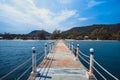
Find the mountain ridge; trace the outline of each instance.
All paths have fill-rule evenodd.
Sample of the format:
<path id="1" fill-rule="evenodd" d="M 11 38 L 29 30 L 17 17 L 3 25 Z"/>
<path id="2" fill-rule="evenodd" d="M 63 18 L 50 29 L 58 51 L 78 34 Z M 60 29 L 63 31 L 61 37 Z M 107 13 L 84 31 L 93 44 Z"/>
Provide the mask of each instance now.
<path id="1" fill-rule="evenodd" d="M 119 30 L 120 30 L 120 23 L 116 23 L 118 24 L 96 24 L 84 26 L 74 27 L 68 30 L 62 32 L 62 33 L 71 32 L 69 31 L 74 31 L 74 30 L 78 32 L 79 31 L 86 32 L 90 32 L 96 29 L 97 28 L 98 29 L 103 28 L 109 30 L 107 31 L 113 30 L 115 30 L 111 32 L 115 32 Z M 35 35 L 39 32 L 43 31 L 48 35 L 52 34 L 47 31 L 43 30 L 34 30 L 29 33 L 27 34 L 30 35 Z"/>
<path id="2" fill-rule="evenodd" d="M 92 38 L 93 38 L 93 35 L 95 37 L 100 36 L 101 36 L 101 35 L 105 37 L 106 35 L 106 38 L 101 38 L 104 39 L 111 39 L 112 37 L 116 37 L 116 36 L 120 38 L 120 23 L 116 24 L 96 24 L 87 26 L 75 27 L 63 32 L 62 31 L 62 35 L 63 37 L 61 38 L 69 38 L 74 39 L 72 38 L 76 39 L 76 36 L 77 38 L 78 39 L 83 39 L 84 36 L 88 36 Z M 80 38 L 78 38 L 78 37 L 82 37 Z"/>
<path id="3" fill-rule="evenodd" d="M 0 39 L 43 39 L 41 40 L 48 39 L 77 39 L 79 40 L 88 38 L 86 39 L 93 39 L 108 40 L 120 40 L 120 23 L 117 24 L 95 24 L 87 26 L 74 27 L 68 30 L 62 32 L 59 30 L 54 30 L 53 33 L 50 33 L 44 30 L 34 30 L 27 34 L 12 34 L 8 33 L 0 34 Z"/>
<path id="4" fill-rule="evenodd" d="M 30 35 L 34 36 L 37 35 L 39 33 L 44 32 L 47 37 L 48 35 L 49 37 L 50 33 L 44 30 L 34 30 L 29 33 L 27 34 Z"/>

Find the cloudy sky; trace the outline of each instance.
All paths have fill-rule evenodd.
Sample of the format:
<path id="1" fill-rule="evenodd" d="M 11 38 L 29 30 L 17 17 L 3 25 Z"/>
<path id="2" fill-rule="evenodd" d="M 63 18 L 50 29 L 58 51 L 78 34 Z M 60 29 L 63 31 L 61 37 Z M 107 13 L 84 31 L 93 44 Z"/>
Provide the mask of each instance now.
<path id="1" fill-rule="evenodd" d="M 89 25 L 94 24 L 110 24 L 119 23 L 120 21 L 120 9 L 119 11 L 120 5 L 120 0 L 0 0 L 0 33 L 8 32 L 11 33 L 18 33 L 22 34 L 31 32 L 33 30 L 39 30 L 43 29 L 49 32 L 51 32 L 55 30 L 56 29 L 63 30 L 61 31 L 67 30 L 73 27 Z"/>

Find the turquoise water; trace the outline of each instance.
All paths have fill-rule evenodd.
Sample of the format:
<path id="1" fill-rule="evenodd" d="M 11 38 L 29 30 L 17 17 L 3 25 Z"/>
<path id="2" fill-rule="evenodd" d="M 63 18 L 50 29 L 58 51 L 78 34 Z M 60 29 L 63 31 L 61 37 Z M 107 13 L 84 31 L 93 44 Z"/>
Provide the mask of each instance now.
<path id="1" fill-rule="evenodd" d="M 1 77 L 25 61 L 30 58 L 32 54 L 32 50 L 31 49 L 33 46 L 36 47 L 37 53 L 39 56 L 37 57 L 40 57 L 44 52 L 44 43 L 49 42 L 49 41 L 30 40 L 12 40 L 0 40 L 0 77 Z M 75 46 L 78 44 L 80 44 L 80 50 L 86 54 L 89 55 L 89 48 L 94 48 L 94 54 L 95 60 L 99 62 L 104 67 L 114 75 L 120 79 L 120 75 L 119 77 L 120 71 L 120 42 L 116 41 L 73 41 Z M 25 70 L 31 65 L 31 61 L 30 60 L 29 64 L 25 65 L 24 68 L 21 68 L 13 73 L 13 74 L 4 79 L 5 80 L 14 80 L 19 77 L 21 73 Z M 31 71 L 29 71 L 22 79 L 22 80 L 26 80 L 28 76 L 29 76 Z M 103 74 L 109 79 L 107 80 L 113 80 L 107 74 Z M 95 73 L 97 77 L 98 78 L 102 80 L 99 76 Z M 89 66 L 84 63 L 84 62 L 82 63 L 86 65 L 87 68 Z M 104 73 L 103 71 L 100 72 Z M 39 60 L 42 61 L 42 60 L 43 59 Z M 100 70 L 99 67 L 98 69 Z"/>

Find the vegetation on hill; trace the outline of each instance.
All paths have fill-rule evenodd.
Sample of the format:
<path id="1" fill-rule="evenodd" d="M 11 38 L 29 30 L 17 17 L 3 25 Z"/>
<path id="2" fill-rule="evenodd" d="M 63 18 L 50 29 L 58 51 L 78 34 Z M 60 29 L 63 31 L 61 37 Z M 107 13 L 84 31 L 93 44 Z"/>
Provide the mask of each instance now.
<path id="1" fill-rule="evenodd" d="M 35 39 L 43 39 L 41 40 L 49 39 L 50 33 L 47 32 L 43 30 L 35 30 L 31 32 L 27 35 L 29 35 L 35 37 Z"/>
<path id="2" fill-rule="evenodd" d="M 52 34 L 50 35 L 50 39 L 60 39 L 61 37 L 61 31 L 59 30 L 54 30 Z"/>
<path id="3" fill-rule="evenodd" d="M 50 33 L 47 32 L 43 30 L 35 30 L 27 34 L 12 34 L 8 33 L 0 34 L 1 39 L 10 39 L 8 40 L 15 39 L 21 39 L 25 40 L 30 39 L 37 40 L 35 39 L 40 40 L 38 39 L 42 40 L 49 39 Z"/>
<path id="4" fill-rule="evenodd" d="M 105 24 L 107 25 L 103 24 L 98 24 L 94 25 L 81 27 L 76 27 L 71 29 L 67 31 L 62 32 L 61 35 L 62 38 L 73 39 L 88 39 L 86 38 L 90 39 L 94 39 L 109 40 L 120 40 L 120 24 L 109 24 L 111 25 Z M 87 36 L 89 37 L 86 37 Z"/>
<path id="5" fill-rule="evenodd" d="M 43 30 L 35 30 L 31 32 L 28 34 L 10 34 L 8 33 L 0 34 L 0 39 L 25 39 L 23 40 L 30 39 L 38 39 L 42 40 L 49 39 L 76 39 L 81 40 L 86 39 L 90 39 L 97 40 L 95 39 L 104 40 L 120 40 L 120 23 L 118 24 L 99 24 L 87 26 L 79 27 L 75 27 L 69 30 L 62 32 L 59 30 L 54 30 L 52 34 L 51 32 L 51 34 Z"/>

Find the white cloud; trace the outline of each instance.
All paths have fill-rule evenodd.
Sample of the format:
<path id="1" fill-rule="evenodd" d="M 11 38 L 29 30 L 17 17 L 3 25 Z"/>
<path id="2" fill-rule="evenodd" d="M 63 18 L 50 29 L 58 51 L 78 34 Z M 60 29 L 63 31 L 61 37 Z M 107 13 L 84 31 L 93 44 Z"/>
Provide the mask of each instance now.
<path id="1" fill-rule="evenodd" d="M 98 1 L 100 2 L 93 0 L 88 0 L 88 6 L 87 4 L 88 8 L 90 8 L 100 4 L 104 3 L 104 1 Z"/>
<path id="2" fill-rule="evenodd" d="M 33 0 L 25 0 L 27 1 L 21 0 L 12 0 L 11 3 L 13 4 L 6 4 L 8 3 L 0 4 L 0 15 L 2 19 L 0 21 L 5 22 L 16 25 L 21 24 L 21 25 L 26 24 L 24 25 L 29 24 L 35 26 L 41 27 L 41 28 L 46 30 L 50 30 L 50 26 L 51 28 L 52 26 L 51 30 L 52 29 L 51 31 L 56 28 L 62 26 L 62 24 L 60 23 L 62 23 L 70 18 L 75 16 L 76 15 L 76 11 L 74 10 L 69 10 L 65 9 L 58 11 L 60 12 L 55 12 L 45 8 L 40 8 L 36 7 L 35 2 L 34 4 Z"/>
<path id="3" fill-rule="evenodd" d="M 62 10 L 58 13 L 53 12 L 48 9 L 39 9 L 40 13 L 39 11 L 40 17 L 40 18 L 42 21 L 44 26 L 52 27 L 52 29 L 55 28 L 53 29 L 61 27 L 63 25 L 61 23 L 65 21 L 71 17 L 73 17 L 76 13 L 76 11 L 72 10 Z"/>
<path id="4" fill-rule="evenodd" d="M 88 18 L 80 18 L 77 20 L 83 21 L 88 20 Z"/>
<path id="5" fill-rule="evenodd" d="M 61 23 L 72 17 L 74 17 L 76 15 L 76 11 L 75 10 L 71 10 L 63 9 L 58 12 L 54 12 L 49 9 L 43 8 L 38 8 L 35 4 L 33 0 L 11 0 L 11 3 L 13 4 L 3 3 L 5 4 L 0 4 L 0 15 L 2 19 L 0 21 L 9 23 L 10 24 L 19 25 L 17 24 L 21 25 L 20 24 L 24 25 L 22 24 L 27 24 L 40 27 L 43 29 L 48 30 L 52 30 L 50 31 L 54 30 L 54 29 L 59 27 L 63 25 Z M 65 0 L 67 1 L 69 0 Z M 53 28 L 50 28 L 51 27 Z"/>
<path id="6" fill-rule="evenodd" d="M 12 24 L 16 24 L 17 22 L 17 26 L 19 24 L 27 24 L 38 25 L 42 24 L 38 21 L 37 22 L 37 18 L 36 20 L 32 15 L 33 15 L 30 7 L 26 10 L 26 8 L 25 6 L 21 5 L 24 3 L 24 5 L 27 3 L 22 2 L 22 0 L 13 0 L 13 1 L 15 5 L 11 6 L 10 4 L 1 4 L 0 7 L 0 12 L 1 10 L 0 14 L 1 18 L 4 18 L 0 20 L 1 21 L 6 22 Z M 20 9 L 22 6 L 23 10 Z M 24 10 L 25 10 L 27 11 L 25 13 Z M 18 1 L 20 2 L 17 2 Z M 19 6 L 16 6 L 17 5 Z"/>
<path id="7" fill-rule="evenodd" d="M 72 10 L 71 11 L 69 10 L 63 10 L 57 15 L 55 16 L 58 16 L 53 19 L 55 23 L 55 21 L 58 23 L 60 23 L 70 18 L 71 17 L 75 16 L 76 15 L 76 11 Z"/>

